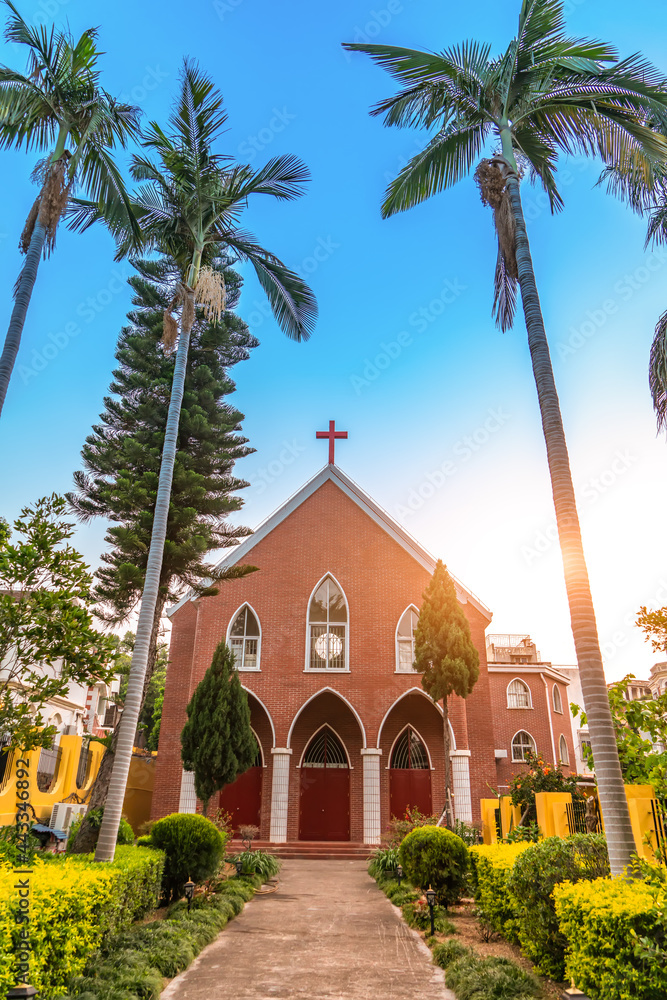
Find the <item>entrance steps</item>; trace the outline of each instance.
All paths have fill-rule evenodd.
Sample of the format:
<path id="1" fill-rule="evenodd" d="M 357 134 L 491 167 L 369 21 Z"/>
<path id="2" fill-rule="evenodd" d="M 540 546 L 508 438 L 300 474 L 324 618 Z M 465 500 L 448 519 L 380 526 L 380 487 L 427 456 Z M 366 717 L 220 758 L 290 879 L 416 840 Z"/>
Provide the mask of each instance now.
<path id="1" fill-rule="evenodd" d="M 316 860 L 347 859 L 364 860 L 368 859 L 375 848 L 358 843 L 351 842 L 309 841 L 293 841 L 283 844 L 279 844 L 256 840 L 253 843 L 253 849 L 259 849 L 283 859 L 309 859 Z M 244 850 L 244 846 L 240 840 L 235 839 L 228 843 L 228 850 L 231 855 Z"/>

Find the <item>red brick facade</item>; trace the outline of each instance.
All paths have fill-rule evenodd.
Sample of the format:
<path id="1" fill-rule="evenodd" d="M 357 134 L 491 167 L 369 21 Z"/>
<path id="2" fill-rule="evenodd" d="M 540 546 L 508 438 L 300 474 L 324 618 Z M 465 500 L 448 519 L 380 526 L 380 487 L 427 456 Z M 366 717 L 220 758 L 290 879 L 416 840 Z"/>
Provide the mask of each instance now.
<path id="1" fill-rule="evenodd" d="M 396 631 L 399 619 L 411 604 L 419 608 L 434 565 L 428 555 L 332 465 L 308 485 L 228 560 L 258 566 L 258 571 L 241 580 L 223 583 L 217 596 L 181 602 L 172 618 L 171 653 L 163 711 L 153 804 L 154 818 L 178 810 L 181 790 L 180 733 L 185 720 L 185 706 L 240 608 L 246 603 L 254 610 L 261 627 L 260 670 L 241 672 L 242 683 L 249 693 L 252 722 L 263 752 L 261 835 L 266 840 L 270 832 L 275 748 L 289 748 L 289 794 L 287 810 L 287 840 L 299 837 L 300 759 L 310 739 L 323 724 L 328 724 L 342 740 L 350 762 L 350 840 L 364 841 L 364 749 L 380 748 L 380 811 L 383 830 L 389 819 L 389 755 L 396 737 L 408 723 L 418 732 L 430 755 L 433 810 L 439 812 L 443 805 L 444 758 L 441 714 L 421 690 L 419 675 L 397 672 Z M 479 819 L 479 801 L 506 773 L 507 761 L 496 769 L 494 749 L 508 746 L 515 715 L 502 706 L 502 678 L 487 672 L 484 634 L 492 615 L 460 586 L 459 594 L 480 659 L 480 678 L 468 700 L 452 699 L 450 718 L 457 750 L 470 750 L 470 785 L 473 819 Z M 349 670 L 306 670 L 308 605 L 316 585 L 329 573 L 343 590 L 348 605 Z M 531 678 L 534 702 L 529 729 L 541 750 L 547 748 L 543 684 Z M 574 757 L 568 714 L 554 717 L 555 733 L 566 732 L 572 761 Z"/>

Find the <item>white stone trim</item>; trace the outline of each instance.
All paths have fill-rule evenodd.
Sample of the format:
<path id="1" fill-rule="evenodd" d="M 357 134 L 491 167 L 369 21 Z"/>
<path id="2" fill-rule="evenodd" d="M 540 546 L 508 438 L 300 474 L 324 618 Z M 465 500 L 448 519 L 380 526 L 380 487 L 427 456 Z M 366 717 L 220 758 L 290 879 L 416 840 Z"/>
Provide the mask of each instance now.
<path id="1" fill-rule="evenodd" d="M 291 749 L 273 747 L 271 752 L 274 756 L 271 802 L 270 831 L 270 843 L 285 843 L 287 839 L 288 809 L 289 797 L 289 778 Z"/>
<path id="2" fill-rule="evenodd" d="M 183 769 L 182 773 L 178 812 L 181 813 L 196 813 L 196 796 L 194 784 L 194 772 Z"/>
<path id="3" fill-rule="evenodd" d="M 470 752 L 460 751 L 451 755 L 452 785 L 456 819 L 468 823 L 472 823 L 472 810 L 469 765 Z"/>
<path id="4" fill-rule="evenodd" d="M 335 465 L 327 465 L 279 508 L 260 524 L 253 534 L 243 541 L 218 563 L 216 568 L 227 568 L 244 560 L 253 547 L 257 544 L 323 485 L 326 481 L 331 481 L 368 515 L 414 559 L 432 575 L 436 565 L 435 558 L 367 494 Z M 493 614 L 478 598 L 450 573 L 455 585 L 458 600 L 463 604 L 470 603 L 490 622 Z M 186 602 L 197 596 L 189 588 L 179 602 L 166 611 L 169 618 Z"/>
<path id="5" fill-rule="evenodd" d="M 439 703 L 435 703 L 425 691 L 419 687 L 412 687 L 399 696 L 391 705 L 385 714 L 380 725 L 378 733 L 378 746 L 381 741 L 381 737 L 384 725 L 390 713 L 403 698 L 415 693 L 426 698 L 431 705 L 439 712 L 440 716 L 443 716 L 443 710 Z M 456 739 L 451 722 L 448 718 L 450 737 L 450 749 L 456 749 Z"/>
<path id="6" fill-rule="evenodd" d="M 381 797 L 380 774 L 380 762 L 381 750 L 374 748 L 362 750 L 363 772 L 363 831 L 364 843 L 370 845 L 378 845 L 381 841 Z"/>

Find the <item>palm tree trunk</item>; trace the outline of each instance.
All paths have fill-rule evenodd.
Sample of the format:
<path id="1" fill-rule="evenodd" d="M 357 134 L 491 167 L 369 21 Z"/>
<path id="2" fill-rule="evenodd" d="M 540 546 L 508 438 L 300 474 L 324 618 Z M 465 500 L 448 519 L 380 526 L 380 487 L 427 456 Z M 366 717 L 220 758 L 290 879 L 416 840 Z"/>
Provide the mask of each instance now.
<path id="1" fill-rule="evenodd" d="M 107 799 L 95 856 L 95 861 L 112 861 L 114 857 L 117 832 L 119 827 L 131 758 L 141 706 L 151 637 L 158 596 L 177 443 L 178 429 L 185 382 L 190 335 L 195 315 L 194 291 L 192 286 L 186 288 L 181 318 L 181 329 L 175 365 L 159 479 L 157 497 L 143 592 L 123 714 L 119 726 L 119 734 Z"/>
<path id="2" fill-rule="evenodd" d="M 20 275 L 18 288 L 2 354 L 0 358 L 0 416 L 2 412 L 9 383 L 18 353 L 28 307 L 30 302 L 46 237 L 46 228 L 38 218 L 35 224 L 24 264 Z"/>
<path id="3" fill-rule="evenodd" d="M 518 274 L 534 376 L 537 390 L 546 447 L 574 641 L 595 764 L 599 795 L 603 812 L 612 875 L 622 875 L 636 849 L 634 842 L 608 697 L 590 586 L 583 548 L 567 447 L 523 213 L 517 172 L 510 170 L 507 175 L 507 186 L 516 227 L 516 250 Z"/>
<path id="4" fill-rule="evenodd" d="M 99 828 L 94 827 L 88 819 L 89 812 L 94 809 L 101 808 L 106 805 L 120 729 L 118 725 L 113 733 L 110 747 L 106 749 L 88 799 L 88 810 L 78 830 L 70 850 L 71 854 L 85 854 L 94 851 L 98 840 Z M 157 659 L 157 647 L 160 623 L 166 599 L 166 591 L 161 587 L 156 606 L 142 697 L 142 709 Z"/>

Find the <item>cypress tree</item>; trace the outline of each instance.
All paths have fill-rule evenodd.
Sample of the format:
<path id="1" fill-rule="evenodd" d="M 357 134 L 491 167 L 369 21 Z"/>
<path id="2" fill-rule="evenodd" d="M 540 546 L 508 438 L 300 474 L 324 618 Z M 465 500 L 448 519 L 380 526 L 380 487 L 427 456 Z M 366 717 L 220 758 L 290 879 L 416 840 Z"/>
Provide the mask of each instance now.
<path id="1" fill-rule="evenodd" d="M 250 727 L 250 711 L 246 692 L 242 688 L 230 649 L 223 640 L 216 649 L 211 665 L 197 687 L 187 708 L 188 719 L 181 734 L 182 758 L 184 769 L 194 772 L 195 791 L 203 806 L 203 812 L 206 817 L 210 798 L 226 785 L 231 783 L 254 763 L 258 750 L 255 738 Z"/>
<path id="2" fill-rule="evenodd" d="M 445 808 L 442 814 L 448 813 L 450 825 L 454 822 L 451 806 L 451 772 L 448 700 L 452 693 L 466 699 L 479 677 L 479 657 L 471 639 L 469 624 L 456 596 L 455 586 L 444 564 L 439 559 L 432 578 L 424 593 L 422 606 L 415 634 L 415 667 L 422 675 L 422 686 L 435 703 L 443 701 L 443 729 L 445 756 Z"/>
<path id="3" fill-rule="evenodd" d="M 74 513 L 84 522 L 100 516 L 111 522 L 105 537 L 109 549 L 102 555 L 95 586 L 99 617 L 114 626 L 128 619 L 141 598 L 150 540 L 175 357 L 162 343 L 164 309 L 169 306 L 176 291 L 177 272 L 169 258 L 134 262 L 136 273 L 128 279 L 134 293 L 128 325 L 121 332 L 116 353 L 117 363 L 103 413 L 82 448 L 83 469 L 74 473 L 76 491 L 67 496 Z M 185 585 L 205 596 L 216 593 L 216 582 L 247 574 L 253 567 L 236 567 L 219 573 L 204 559 L 209 551 L 237 543 L 248 529 L 228 526 L 225 518 L 243 505 L 236 491 L 249 484 L 232 476 L 233 462 L 253 451 L 240 433 L 241 412 L 230 406 L 226 398 L 236 389 L 227 369 L 248 357 L 257 343 L 242 320 L 231 311 L 238 301 L 242 279 L 224 259 L 216 266 L 223 272 L 227 290 L 227 309 L 216 324 L 209 322 L 198 308 L 191 337 L 163 564 L 144 690 L 145 699 L 156 662 L 160 622 L 166 602 L 176 598 Z M 95 808 L 105 803 L 113 760 L 113 744 L 105 754 L 89 803 Z M 98 833 L 82 823 L 73 849 L 92 851 Z"/>

